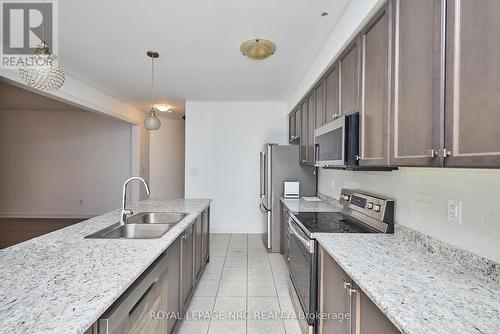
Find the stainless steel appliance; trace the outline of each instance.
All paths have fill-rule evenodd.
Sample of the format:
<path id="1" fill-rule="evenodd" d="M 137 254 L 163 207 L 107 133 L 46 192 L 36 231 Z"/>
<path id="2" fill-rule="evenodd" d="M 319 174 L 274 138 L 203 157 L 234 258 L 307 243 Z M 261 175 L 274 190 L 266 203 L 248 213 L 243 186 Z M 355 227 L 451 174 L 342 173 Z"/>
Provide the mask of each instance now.
<path id="1" fill-rule="evenodd" d="M 167 257 L 164 253 L 160 258 L 155 261 L 146 272 L 141 275 L 136 281 L 98 320 L 98 334 L 126 333 L 152 333 L 162 331 L 163 322 L 158 320 L 154 321 L 150 319 L 150 312 L 154 312 L 161 311 L 164 306 L 163 301 L 166 297 Z"/>
<path id="2" fill-rule="evenodd" d="M 343 208 L 335 212 L 317 212 L 291 213 L 289 220 L 289 253 L 288 257 L 290 274 L 292 285 L 292 300 L 296 312 L 305 315 L 299 322 L 304 333 L 313 334 L 316 330 L 317 321 L 318 293 L 317 289 L 318 275 L 317 241 L 315 239 L 315 233 L 394 233 L 394 201 L 389 199 L 362 192 L 346 189 L 342 189 L 339 201 Z"/>
<path id="3" fill-rule="evenodd" d="M 315 165 L 319 167 L 350 167 L 357 166 L 359 158 L 359 112 L 341 116 L 317 129 L 314 132 L 315 158 Z"/>
<path id="4" fill-rule="evenodd" d="M 300 182 L 300 196 L 314 196 L 316 193 L 316 187 L 315 168 L 312 166 L 299 166 L 299 149 L 298 145 L 289 145 L 265 144 L 260 154 L 260 195 L 261 201 L 259 205 L 262 216 L 265 232 L 263 235 L 263 240 L 266 247 L 270 252 L 279 252 L 281 243 L 280 220 L 280 201 L 279 197 L 284 194 L 284 181 L 293 181 Z"/>

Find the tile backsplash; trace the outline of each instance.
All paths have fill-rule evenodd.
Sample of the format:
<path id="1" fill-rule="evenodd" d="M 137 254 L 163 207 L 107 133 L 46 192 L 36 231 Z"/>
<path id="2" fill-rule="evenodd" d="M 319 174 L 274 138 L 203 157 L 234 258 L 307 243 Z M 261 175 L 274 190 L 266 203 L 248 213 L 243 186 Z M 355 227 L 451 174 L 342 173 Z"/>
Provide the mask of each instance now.
<path id="1" fill-rule="evenodd" d="M 342 188 L 350 188 L 370 192 L 395 199 L 395 218 L 396 222 L 442 241 L 466 250 L 494 261 L 500 263 L 500 170 L 459 169 L 441 168 L 401 168 L 391 172 L 374 172 L 350 171 L 327 169 L 319 169 L 318 178 L 318 192 L 337 199 Z M 460 224 L 448 222 L 447 213 L 449 199 L 462 201 L 462 216 Z"/>

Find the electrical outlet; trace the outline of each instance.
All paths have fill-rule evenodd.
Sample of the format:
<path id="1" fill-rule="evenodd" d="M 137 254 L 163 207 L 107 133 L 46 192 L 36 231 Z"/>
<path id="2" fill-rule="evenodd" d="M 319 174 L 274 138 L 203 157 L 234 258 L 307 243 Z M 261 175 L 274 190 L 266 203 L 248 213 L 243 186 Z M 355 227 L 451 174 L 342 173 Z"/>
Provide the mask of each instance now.
<path id="1" fill-rule="evenodd" d="M 447 212 L 448 222 L 454 223 L 461 224 L 462 203 L 461 201 L 457 200 L 448 200 L 448 208 Z"/>

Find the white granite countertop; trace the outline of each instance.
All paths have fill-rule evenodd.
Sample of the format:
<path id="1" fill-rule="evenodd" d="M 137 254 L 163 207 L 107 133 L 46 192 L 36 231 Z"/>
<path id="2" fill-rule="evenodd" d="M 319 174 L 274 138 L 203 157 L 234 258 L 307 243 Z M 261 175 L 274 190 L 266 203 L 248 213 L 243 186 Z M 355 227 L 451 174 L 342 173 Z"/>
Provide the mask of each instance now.
<path id="1" fill-rule="evenodd" d="M 293 213 L 302 212 L 330 212 L 337 211 L 339 210 L 329 203 L 323 200 L 319 201 L 307 201 L 302 198 L 295 199 L 280 197 L 281 202 L 283 202 L 286 207 Z"/>
<path id="2" fill-rule="evenodd" d="M 85 236 L 117 222 L 119 218 L 119 211 L 114 211 L 16 245 L 0 251 L 0 333 L 84 333 L 99 317 L 195 219 L 210 204 L 211 200 L 184 199 L 171 201 L 159 200 L 146 200 L 134 207 L 136 212 L 149 211 L 178 211 L 191 213 L 160 239 L 140 240 L 84 239 Z"/>
<path id="3" fill-rule="evenodd" d="M 405 240 L 397 235 L 373 234 L 333 234 L 319 233 L 315 236 L 319 242 L 353 280 L 404 334 L 426 334 L 433 333 L 452 334 L 487 333 L 496 334 L 500 333 L 500 283 L 483 276 L 472 268 L 467 268 L 457 262 L 428 251 L 418 243 Z"/>

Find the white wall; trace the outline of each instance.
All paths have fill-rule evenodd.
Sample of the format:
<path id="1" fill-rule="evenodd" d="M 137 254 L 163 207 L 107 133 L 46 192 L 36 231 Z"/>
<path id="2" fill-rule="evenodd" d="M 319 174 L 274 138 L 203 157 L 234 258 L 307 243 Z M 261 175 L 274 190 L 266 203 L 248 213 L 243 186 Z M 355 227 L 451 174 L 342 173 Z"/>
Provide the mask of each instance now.
<path id="1" fill-rule="evenodd" d="M 363 190 L 394 198 L 396 202 L 396 222 L 443 241 L 500 263 L 500 170 L 496 170 L 420 168 L 402 168 L 398 171 L 386 172 L 357 172 L 319 169 L 318 191 L 337 199 L 343 187 Z M 447 204 L 449 199 L 462 200 L 462 220 L 461 224 L 447 222 Z"/>
<path id="2" fill-rule="evenodd" d="M 168 199 L 184 198 L 185 146 L 185 142 L 184 138 L 185 132 L 185 120 L 163 118 L 160 114 L 162 124 L 159 130 L 150 132 L 150 176 L 151 196 L 156 198 L 159 197 L 164 197 Z"/>
<path id="3" fill-rule="evenodd" d="M 28 87 L 22 82 L 18 71 L 0 68 L 0 80 L 4 80 L 9 83 L 44 96 L 90 111 L 125 121 L 132 125 L 132 175 L 144 177 L 149 182 L 149 131 L 145 129 L 142 123 L 145 117 L 145 113 L 128 104 L 127 104 L 88 85 L 66 73 L 64 85 L 56 91 L 48 92 L 33 89 Z M 138 183 L 131 184 L 132 202 L 147 198 L 145 191 L 140 187 Z"/>
<path id="4" fill-rule="evenodd" d="M 312 86 L 319 77 L 326 71 L 328 67 L 338 56 L 340 52 L 349 42 L 354 35 L 366 24 L 369 19 L 387 0 L 351 0 L 344 13 L 330 34 L 324 45 L 306 71 L 296 89 L 292 92 L 287 101 L 288 110 L 291 110 L 301 99 Z"/>
<path id="5" fill-rule="evenodd" d="M 266 142 L 273 142 L 283 144 L 287 142 L 287 124 L 286 117 L 287 111 L 285 103 L 269 102 L 214 102 L 186 101 L 186 179 L 185 192 L 186 198 L 213 198 L 211 217 L 211 229 L 215 232 L 249 232 L 262 233 L 264 229 L 258 207 L 259 199 L 259 153 Z"/>
<path id="6" fill-rule="evenodd" d="M 123 121 L 85 111 L 0 111 L 0 183 L 2 187 L 0 194 L 0 216 L 38 217 L 85 217 L 97 215 L 121 207 L 121 187 L 123 182 L 131 173 L 131 125 Z"/>

